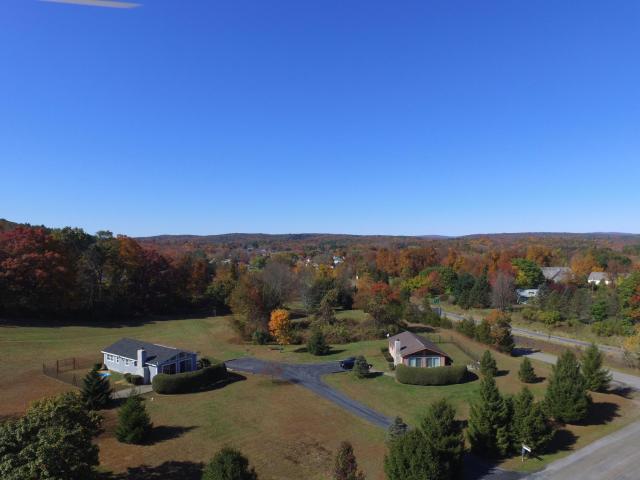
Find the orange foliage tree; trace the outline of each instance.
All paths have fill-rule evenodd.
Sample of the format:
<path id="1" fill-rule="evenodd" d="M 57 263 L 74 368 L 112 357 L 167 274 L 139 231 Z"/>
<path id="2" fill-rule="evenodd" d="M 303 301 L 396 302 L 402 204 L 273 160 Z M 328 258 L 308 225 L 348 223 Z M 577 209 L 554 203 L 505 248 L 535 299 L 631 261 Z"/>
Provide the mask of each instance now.
<path id="1" fill-rule="evenodd" d="M 273 336 L 280 345 L 285 345 L 290 343 L 292 338 L 292 327 L 288 310 L 283 309 L 276 309 L 271 312 L 270 319 L 268 326 L 270 334 Z"/>

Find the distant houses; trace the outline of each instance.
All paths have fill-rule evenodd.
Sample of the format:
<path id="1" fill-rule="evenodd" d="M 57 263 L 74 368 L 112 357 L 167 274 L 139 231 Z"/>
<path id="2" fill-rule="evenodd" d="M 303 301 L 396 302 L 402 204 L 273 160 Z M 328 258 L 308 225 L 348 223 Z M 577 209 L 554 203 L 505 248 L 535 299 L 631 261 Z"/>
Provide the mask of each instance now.
<path id="1" fill-rule="evenodd" d="M 603 283 L 606 285 L 610 285 L 612 282 L 611 278 L 608 273 L 604 272 L 592 272 L 589 274 L 588 281 L 589 285 L 594 285 L 598 286 Z"/>
<path id="2" fill-rule="evenodd" d="M 569 267 L 554 266 L 550 267 L 541 267 L 542 272 L 544 277 L 546 281 L 552 281 L 556 283 L 565 283 L 571 280 L 573 276 L 573 270 Z"/>
<path id="3" fill-rule="evenodd" d="M 539 289 L 516 289 L 517 303 L 520 304 L 526 304 L 532 299 L 538 296 Z"/>

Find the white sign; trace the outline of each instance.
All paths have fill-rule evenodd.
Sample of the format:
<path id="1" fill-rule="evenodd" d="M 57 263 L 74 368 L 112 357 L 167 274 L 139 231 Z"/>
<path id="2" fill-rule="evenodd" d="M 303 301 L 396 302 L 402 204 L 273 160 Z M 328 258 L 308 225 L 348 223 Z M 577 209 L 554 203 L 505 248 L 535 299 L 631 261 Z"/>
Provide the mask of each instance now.
<path id="1" fill-rule="evenodd" d="M 523 444 L 522 447 L 523 450 L 529 453 L 531 453 L 532 449 L 529 447 Z"/>

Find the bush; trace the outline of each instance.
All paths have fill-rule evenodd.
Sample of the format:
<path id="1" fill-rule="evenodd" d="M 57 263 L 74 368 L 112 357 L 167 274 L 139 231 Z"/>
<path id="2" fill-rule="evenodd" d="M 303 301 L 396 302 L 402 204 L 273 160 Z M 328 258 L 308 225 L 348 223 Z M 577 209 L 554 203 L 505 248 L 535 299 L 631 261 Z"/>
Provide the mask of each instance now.
<path id="1" fill-rule="evenodd" d="M 104 366 L 105 365 L 101 362 L 97 363 L 95 363 L 93 367 L 94 370 L 102 370 Z"/>
<path id="2" fill-rule="evenodd" d="M 199 370 L 208 367 L 212 365 L 212 361 L 207 357 L 202 357 L 197 360 L 196 368 Z"/>
<path id="3" fill-rule="evenodd" d="M 268 343 L 271 339 L 271 337 L 269 333 L 263 330 L 255 330 L 251 336 L 253 343 L 260 345 L 264 345 Z"/>
<path id="4" fill-rule="evenodd" d="M 319 356 L 328 354 L 330 350 L 330 346 L 326 342 L 325 338 L 321 330 L 317 329 L 312 333 L 307 343 L 307 348 L 310 353 L 314 355 Z"/>
<path id="5" fill-rule="evenodd" d="M 217 453 L 211 461 L 204 469 L 202 477 L 203 480 L 256 480 L 258 478 L 254 469 L 250 468 L 248 459 L 239 451 L 233 448 L 228 447 L 224 447 Z"/>
<path id="6" fill-rule="evenodd" d="M 226 378 L 227 374 L 225 363 L 218 363 L 196 371 L 173 374 L 158 374 L 153 378 L 152 387 L 155 392 L 162 394 L 167 394 L 188 393 L 203 390 L 220 381 Z"/>
<path id="7" fill-rule="evenodd" d="M 467 373 L 467 368 L 463 365 L 435 367 L 431 368 L 425 368 L 409 367 L 405 365 L 396 365 L 396 377 L 397 381 L 404 384 L 419 385 L 427 386 L 428 385 L 445 385 L 462 383 L 466 379 Z"/>
<path id="8" fill-rule="evenodd" d="M 369 364 L 364 356 L 358 356 L 355 361 L 354 365 L 353 370 L 354 375 L 358 378 L 366 378 L 369 374 Z"/>
<path id="9" fill-rule="evenodd" d="M 136 444 L 142 444 L 147 440 L 152 428 L 152 424 L 148 415 L 142 398 L 137 396 L 129 396 L 118 412 L 118 425 L 115 432 L 116 437 L 121 443 Z"/>
<path id="10" fill-rule="evenodd" d="M 456 330 L 466 336 L 470 338 L 475 338 L 476 332 L 476 325 L 474 320 L 470 318 L 466 318 L 456 324 Z"/>

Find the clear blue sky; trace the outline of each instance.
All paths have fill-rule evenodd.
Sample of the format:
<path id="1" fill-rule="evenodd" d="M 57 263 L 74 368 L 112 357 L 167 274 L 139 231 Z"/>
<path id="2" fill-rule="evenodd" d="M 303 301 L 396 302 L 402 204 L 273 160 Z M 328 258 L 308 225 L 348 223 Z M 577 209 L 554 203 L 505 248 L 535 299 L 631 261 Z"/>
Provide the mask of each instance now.
<path id="1" fill-rule="evenodd" d="M 133 9 L 102 8 L 24 0 L 2 0 L 0 10 L 0 217 L 50 226 L 78 225 L 91 232 L 104 228 L 128 234 L 255 232 L 309 232 L 403 234 L 456 234 L 515 231 L 640 231 L 640 4 L 637 0 L 564 2 L 560 1 L 220 0 L 138 0 L 143 6 Z"/>

